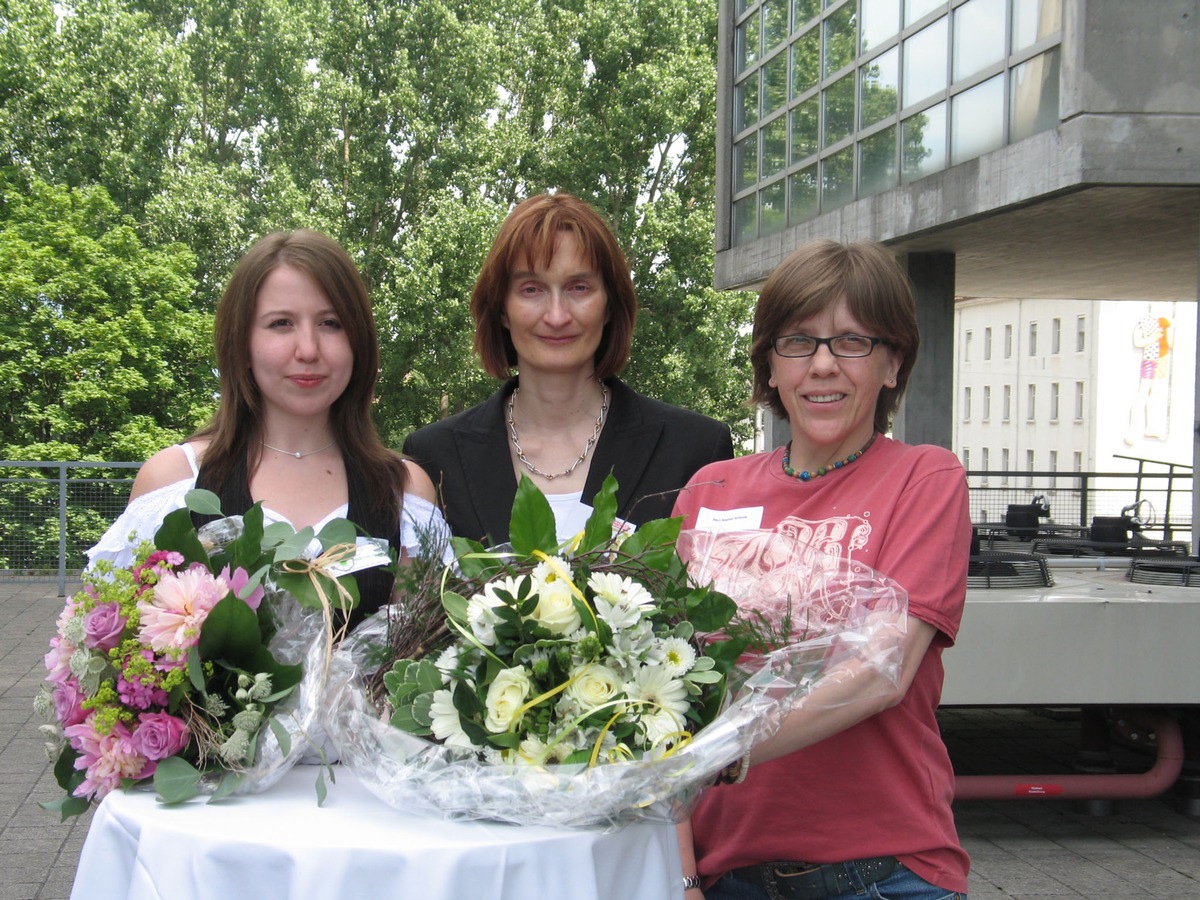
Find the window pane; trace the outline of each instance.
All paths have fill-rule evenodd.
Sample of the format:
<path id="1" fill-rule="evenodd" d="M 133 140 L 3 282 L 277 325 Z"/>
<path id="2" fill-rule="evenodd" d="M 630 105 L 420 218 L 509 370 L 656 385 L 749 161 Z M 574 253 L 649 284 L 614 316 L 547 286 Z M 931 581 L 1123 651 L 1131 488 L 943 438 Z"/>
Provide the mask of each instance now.
<path id="1" fill-rule="evenodd" d="M 1010 123 L 1010 142 L 1018 141 L 1037 133 L 1056 127 L 1060 123 L 1059 102 L 1060 68 L 1060 51 L 1056 48 L 1012 69 L 1011 96 L 1012 113 Z"/>
<path id="2" fill-rule="evenodd" d="M 759 56 L 759 12 L 755 11 L 750 18 L 737 27 L 735 39 L 735 50 L 736 72 L 740 74 L 749 66 L 756 62 Z"/>
<path id="3" fill-rule="evenodd" d="M 943 17 L 904 42 L 903 74 L 904 78 L 903 105 L 907 107 L 946 88 L 947 68 L 947 19 Z"/>
<path id="4" fill-rule="evenodd" d="M 1004 75 L 999 75 L 955 97 L 953 101 L 951 125 L 951 164 L 978 157 L 1003 145 L 1004 105 Z"/>
<path id="5" fill-rule="evenodd" d="M 856 56 L 856 4 L 852 2 L 846 4 L 826 19 L 824 23 L 824 64 L 823 75 L 827 77 L 831 74 L 852 63 Z"/>
<path id="6" fill-rule="evenodd" d="M 761 70 L 763 82 L 762 99 L 762 114 L 766 116 L 785 105 L 787 101 L 787 54 L 781 53 L 764 65 Z"/>
<path id="7" fill-rule="evenodd" d="M 792 57 L 792 96 L 798 96 L 816 86 L 820 79 L 820 29 L 813 28 L 795 41 L 790 50 Z"/>
<path id="8" fill-rule="evenodd" d="M 905 26 L 910 25 L 925 15 L 937 8 L 945 5 L 943 0 L 905 0 L 905 9 L 904 22 Z"/>
<path id="9" fill-rule="evenodd" d="M 814 96 L 800 104 L 790 113 L 792 125 L 792 142 L 791 161 L 795 163 L 818 152 L 818 124 L 819 96 Z"/>
<path id="10" fill-rule="evenodd" d="M 892 126 L 860 143 L 859 173 L 860 171 L 859 197 L 866 196 L 894 187 L 896 183 L 896 127 Z"/>
<path id="11" fill-rule="evenodd" d="M 762 132 L 763 139 L 761 172 L 764 179 L 783 170 L 787 164 L 787 116 L 780 116 L 763 127 Z"/>
<path id="12" fill-rule="evenodd" d="M 786 224 L 785 183 L 782 179 L 760 192 L 760 208 L 761 212 L 760 233 L 763 236 L 780 231 Z"/>
<path id="13" fill-rule="evenodd" d="M 860 68 L 860 127 L 866 127 L 896 113 L 898 100 L 898 76 L 899 54 L 898 48 L 893 48 L 875 59 L 867 65 Z"/>
<path id="14" fill-rule="evenodd" d="M 788 34 L 788 0 L 765 0 L 762 7 L 763 35 L 763 46 L 764 52 L 768 52 L 784 40 Z"/>
<path id="15" fill-rule="evenodd" d="M 1013 18 L 1012 27 L 1014 53 L 1040 40 L 1062 29 L 1062 7 L 1061 0 L 1013 0 L 1012 7 Z"/>
<path id="16" fill-rule="evenodd" d="M 843 205 L 853 200 L 853 147 L 849 147 L 823 160 L 822 166 L 822 210 L 827 211 Z"/>
<path id="17" fill-rule="evenodd" d="M 740 131 L 754 124 L 758 119 L 759 95 L 758 87 L 759 79 L 759 72 L 754 72 L 745 80 L 735 87 L 735 131 Z"/>
<path id="18" fill-rule="evenodd" d="M 735 144 L 734 150 L 735 156 L 735 191 L 744 189 L 758 183 L 758 136 L 757 132 Z"/>
<path id="19" fill-rule="evenodd" d="M 823 146 L 828 147 L 850 134 L 854 126 L 854 92 L 855 78 L 853 72 L 833 84 L 823 92 L 825 121 Z"/>
<path id="20" fill-rule="evenodd" d="M 734 242 L 740 244 L 754 240 L 757 234 L 756 214 L 757 208 L 757 194 L 752 194 L 733 203 L 733 228 Z"/>
<path id="21" fill-rule="evenodd" d="M 953 36 L 953 80 L 958 81 L 1003 60 L 1006 52 L 1005 29 L 1006 0 L 971 0 L 955 10 Z"/>
<path id="22" fill-rule="evenodd" d="M 908 182 L 946 168 L 946 104 L 941 103 L 903 121 L 902 133 L 903 147 L 902 180 Z"/>
<path id="23" fill-rule="evenodd" d="M 860 29 L 860 52 L 864 52 L 879 45 L 896 34 L 899 29 L 899 0 L 862 0 L 862 19 Z"/>
<path id="24" fill-rule="evenodd" d="M 795 29 L 798 29 L 819 15 L 821 8 L 819 0 L 793 0 L 792 8 L 793 12 L 792 20 Z"/>
<path id="25" fill-rule="evenodd" d="M 789 177 L 790 201 L 790 221 L 793 225 L 813 218 L 819 213 L 819 199 L 817 179 L 817 168 L 814 164 Z"/>

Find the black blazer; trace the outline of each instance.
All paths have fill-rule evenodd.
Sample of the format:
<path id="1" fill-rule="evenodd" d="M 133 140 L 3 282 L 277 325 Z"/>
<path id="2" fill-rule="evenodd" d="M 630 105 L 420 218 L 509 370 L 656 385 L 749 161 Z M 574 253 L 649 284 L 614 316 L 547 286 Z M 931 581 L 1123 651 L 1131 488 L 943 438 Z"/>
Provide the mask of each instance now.
<path id="1" fill-rule="evenodd" d="M 605 381 L 611 392 L 609 417 L 595 447 L 581 501 L 590 505 L 610 470 L 618 482 L 618 516 L 636 524 L 670 515 L 678 491 L 698 469 L 710 462 L 732 458 L 733 450 L 730 428 L 714 419 L 640 395 L 615 378 Z M 453 416 L 421 428 L 408 436 L 402 450 L 425 469 L 436 486 L 452 533 L 490 546 L 507 542 L 517 483 L 510 457 L 505 405 L 517 381 L 510 381 L 485 402 Z"/>

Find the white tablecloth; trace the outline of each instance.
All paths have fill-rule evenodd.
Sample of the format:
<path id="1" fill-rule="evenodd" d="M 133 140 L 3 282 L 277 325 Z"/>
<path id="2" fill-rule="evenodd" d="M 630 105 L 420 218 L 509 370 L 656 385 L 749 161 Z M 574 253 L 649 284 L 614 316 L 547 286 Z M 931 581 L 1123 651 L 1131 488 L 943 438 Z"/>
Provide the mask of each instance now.
<path id="1" fill-rule="evenodd" d="M 242 898 L 296 900 L 413 898 L 428 900 L 676 900 L 684 896 L 674 825 L 659 822 L 635 824 L 610 833 L 476 822 L 451 822 L 407 815 L 382 803 L 347 771 L 338 770 L 324 806 L 318 807 L 314 787 L 319 768 L 299 765 L 264 794 L 233 797 L 211 805 L 198 799 L 174 808 L 159 804 L 151 790 L 115 791 L 96 809 L 77 871 L 71 900 L 238 900 Z"/>

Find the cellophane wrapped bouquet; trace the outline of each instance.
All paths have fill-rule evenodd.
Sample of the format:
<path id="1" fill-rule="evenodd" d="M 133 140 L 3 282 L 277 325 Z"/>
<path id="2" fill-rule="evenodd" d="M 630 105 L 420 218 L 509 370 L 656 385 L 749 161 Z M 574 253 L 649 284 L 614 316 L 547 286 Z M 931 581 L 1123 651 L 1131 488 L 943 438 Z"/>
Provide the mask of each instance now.
<path id="1" fill-rule="evenodd" d="M 208 491 L 194 490 L 187 494 L 187 506 L 166 516 L 153 541 L 136 547 L 133 565 L 121 568 L 101 560 L 84 574 L 82 590 L 67 599 L 46 657 L 47 677 L 35 704 L 51 722 L 43 727 L 63 797 L 45 806 L 67 817 L 81 813 L 112 790 L 152 779 L 159 798 L 174 803 L 208 792 L 214 800 L 233 793 L 262 791 L 278 780 L 308 748 L 308 739 L 319 725 L 320 698 L 332 653 L 335 610 L 350 610 L 359 600 L 353 579 L 338 579 L 357 550 L 354 527 L 344 519 L 329 523 L 319 535 L 280 523 L 265 525 L 257 503 L 244 516 L 222 517 L 195 530 L 190 511 L 221 515 L 217 497 Z M 324 551 L 314 560 L 305 555 L 315 537 Z M 325 791 L 322 773 L 318 774 L 318 798 Z"/>
<path id="2" fill-rule="evenodd" d="M 616 482 L 610 477 L 597 495 L 585 530 L 565 546 L 558 546 L 550 504 L 526 477 L 521 479 L 512 514 L 509 548 L 494 551 L 455 537 L 456 565 L 443 569 L 410 570 L 402 597 L 351 634 L 334 655 L 325 724 L 342 761 L 381 799 L 399 809 L 450 818 L 481 818 L 525 824 L 604 828 L 642 819 L 680 820 L 716 774 L 777 729 L 783 717 L 824 684 L 896 682 L 906 601 L 903 590 L 867 569 L 854 571 L 821 554 L 816 576 L 811 558 L 790 574 L 794 585 L 769 601 L 720 589 L 713 571 L 738 564 L 729 541 L 680 540 L 680 520 L 655 520 L 631 531 L 615 526 Z M 698 579 L 679 553 L 684 545 L 694 554 L 690 566 L 706 575 Z M 847 691 L 830 690 L 831 702 L 844 703 Z"/>

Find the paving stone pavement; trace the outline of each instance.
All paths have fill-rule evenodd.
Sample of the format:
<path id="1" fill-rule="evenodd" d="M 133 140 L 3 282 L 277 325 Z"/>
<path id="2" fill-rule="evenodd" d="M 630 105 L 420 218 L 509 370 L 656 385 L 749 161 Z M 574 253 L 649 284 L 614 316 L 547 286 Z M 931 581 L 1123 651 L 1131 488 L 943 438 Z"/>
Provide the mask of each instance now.
<path id="1" fill-rule="evenodd" d="M 972 859 L 970 900 L 1032 900 L 1153 898 L 1157 900 L 1200 900 L 1200 818 L 1183 814 L 1180 800 L 1171 793 L 1155 799 L 1114 801 L 1108 810 L 1069 801 L 1039 799 L 956 802 L 955 813 L 962 840 Z M 67 900 L 91 816 L 64 823 L 37 805 L 58 795 L 31 703 L 43 676 L 42 660 L 62 602 L 55 583 L 22 579 L 0 582 L 0 900 Z M 944 735 L 958 771 L 973 774 L 1049 774 L 1069 772 L 1077 752 L 1078 714 L 1070 710 L 950 709 L 941 712 Z M 1116 748 L 1119 768 L 1144 771 L 1152 760 L 1139 756 L 1135 748 Z"/>

